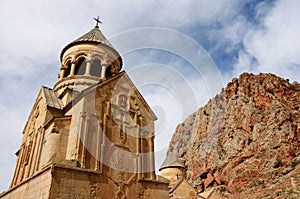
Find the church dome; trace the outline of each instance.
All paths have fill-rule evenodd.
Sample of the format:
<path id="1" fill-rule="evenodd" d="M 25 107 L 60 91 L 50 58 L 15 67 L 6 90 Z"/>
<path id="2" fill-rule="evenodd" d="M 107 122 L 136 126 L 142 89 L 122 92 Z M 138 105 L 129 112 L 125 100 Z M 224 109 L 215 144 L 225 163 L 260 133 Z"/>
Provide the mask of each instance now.
<path id="1" fill-rule="evenodd" d="M 111 48 L 112 51 L 116 51 L 114 52 L 119 55 L 120 60 L 122 63 L 122 60 L 119 54 L 112 45 L 103 34 L 100 30 L 98 25 L 97 24 L 94 28 L 82 36 L 70 43 L 66 46 L 63 49 L 60 56 L 61 62 L 63 57 L 63 56 L 67 49 L 73 46 L 84 43 L 89 43 L 99 45 L 103 45 L 108 47 Z"/>
<path id="2" fill-rule="evenodd" d="M 120 54 L 116 51 L 112 45 L 106 38 L 100 30 L 98 24 L 100 22 L 99 19 L 94 19 L 97 21 L 97 25 L 87 33 L 65 46 L 62 51 L 60 55 L 61 64 L 59 76 L 59 81 L 55 84 L 54 89 L 59 92 L 63 92 L 67 88 L 74 89 L 80 91 L 92 85 L 99 83 L 99 81 L 103 81 L 117 74 L 121 71 L 122 65 L 122 60 Z"/>
<path id="3" fill-rule="evenodd" d="M 160 171 L 164 169 L 173 168 L 180 168 L 184 169 L 185 167 L 185 159 L 181 158 L 179 158 L 173 161 L 169 162 L 165 160 L 162 165 L 160 169 L 158 170 Z"/>

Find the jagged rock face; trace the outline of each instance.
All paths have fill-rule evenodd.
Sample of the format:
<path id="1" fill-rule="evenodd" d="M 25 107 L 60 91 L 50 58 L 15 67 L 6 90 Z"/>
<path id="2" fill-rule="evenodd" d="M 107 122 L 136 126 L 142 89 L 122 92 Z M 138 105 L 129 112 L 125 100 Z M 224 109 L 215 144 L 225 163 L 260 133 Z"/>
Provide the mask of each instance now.
<path id="1" fill-rule="evenodd" d="M 286 197 L 285 192 L 278 192 L 278 190 L 292 190 L 294 186 L 299 186 L 300 178 L 300 84 L 296 82 L 292 84 L 285 80 L 272 74 L 263 74 L 255 75 L 244 73 L 238 78 L 233 79 L 223 91 L 204 106 L 186 119 L 183 123 L 178 125 L 170 143 L 166 161 L 170 161 L 174 158 L 182 157 L 186 159 L 187 181 L 192 184 L 197 191 L 201 192 L 211 187 L 218 186 L 231 198 L 263 197 L 277 194 L 277 197 Z M 291 183 L 291 177 L 295 184 Z"/>

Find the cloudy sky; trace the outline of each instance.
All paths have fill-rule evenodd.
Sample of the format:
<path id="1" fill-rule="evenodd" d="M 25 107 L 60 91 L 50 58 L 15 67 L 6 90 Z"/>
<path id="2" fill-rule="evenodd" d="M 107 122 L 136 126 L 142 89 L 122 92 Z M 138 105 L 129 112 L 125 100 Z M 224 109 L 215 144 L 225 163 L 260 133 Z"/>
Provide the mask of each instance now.
<path id="1" fill-rule="evenodd" d="M 0 114 L 0 191 L 7 189 L 12 177 L 16 160 L 14 154 L 18 149 L 21 141 L 23 128 L 41 85 L 51 87 L 56 83 L 60 65 L 59 54 L 64 46 L 91 29 L 95 24 L 92 18 L 99 15 L 103 22 L 100 28 L 117 49 L 121 51 L 124 61 L 123 69 L 127 71 L 158 116 L 156 141 L 157 161 L 157 167 L 161 164 L 172 134 L 177 124 L 181 122 L 190 114 L 202 106 L 233 78 L 239 76 L 242 72 L 263 73 L 273 73 L 293 81 L 300 81 L 300 44 L 299 40 L 300 30 L 300 0 L 191 0 L 180 1 L 168 0 L 125 0 L 121 1 L 113 0 L 108 1 L 98 0 L 68 0 L 64 1 L 54 0 L 29 0 L 25 1 L 9 0 L 1 0 L 0 5 L 0 87 Z M 155 43 L 151 46 L 147 43 L 150 39 Z M 135 43 L 136 47 L 129 45 Z"/>

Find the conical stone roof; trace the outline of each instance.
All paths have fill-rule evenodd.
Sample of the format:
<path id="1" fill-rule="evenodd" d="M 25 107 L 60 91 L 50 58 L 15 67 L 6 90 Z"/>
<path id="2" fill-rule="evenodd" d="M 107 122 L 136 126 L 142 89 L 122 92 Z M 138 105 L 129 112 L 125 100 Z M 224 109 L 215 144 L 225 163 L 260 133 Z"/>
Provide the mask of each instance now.
<path id="1" fill-rule="evenodd" d="M 180 158 L 176 159 L 172 161 L 166 161 L 166 159 L 159 170 L 160 171 L 166 168 L 185 168 L 185 160 L 183 158 Z"/>
<path id="2" fill-rule="evenodd" d="M 100 31 L 98 26 L 94 26 L 96 27 L 94 28 L 87 33 L 75 40 L 69 44 L 65 47 L 63 49 L 61 53 L 60 58 L 62 60 L 63 55 L 67 49 L 75 45 L 82 43 L 90 43 L 101 44 L 105 45 L 109 47 L 113 50 L 118 54 L 118 53 L 114 48 L 112 45 L 106 38 L 101 31 Z"/>

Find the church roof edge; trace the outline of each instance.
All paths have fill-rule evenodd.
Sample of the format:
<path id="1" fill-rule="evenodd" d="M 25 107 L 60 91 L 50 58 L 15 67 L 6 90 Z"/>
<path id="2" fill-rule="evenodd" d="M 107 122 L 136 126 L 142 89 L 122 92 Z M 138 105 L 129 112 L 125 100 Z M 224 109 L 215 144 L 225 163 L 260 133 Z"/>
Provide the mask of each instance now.
<path id="1" fill-rule="evenodd" d="M 67 49 L 78 44 L 85 43 L 89 43 L 100 44 L 108 47 L 112 49 L 115 53 L 119 55 L 119 54 L 112 45 L 103 34 L 100 30 L 99 27 L 100 26 L 95 26 L 95 27 L 85 34 L 78 38 L 72 42 L 65 46 L 61 52 L 60 57 L 61 62 L 63 57 L 63 56 Z"/>

